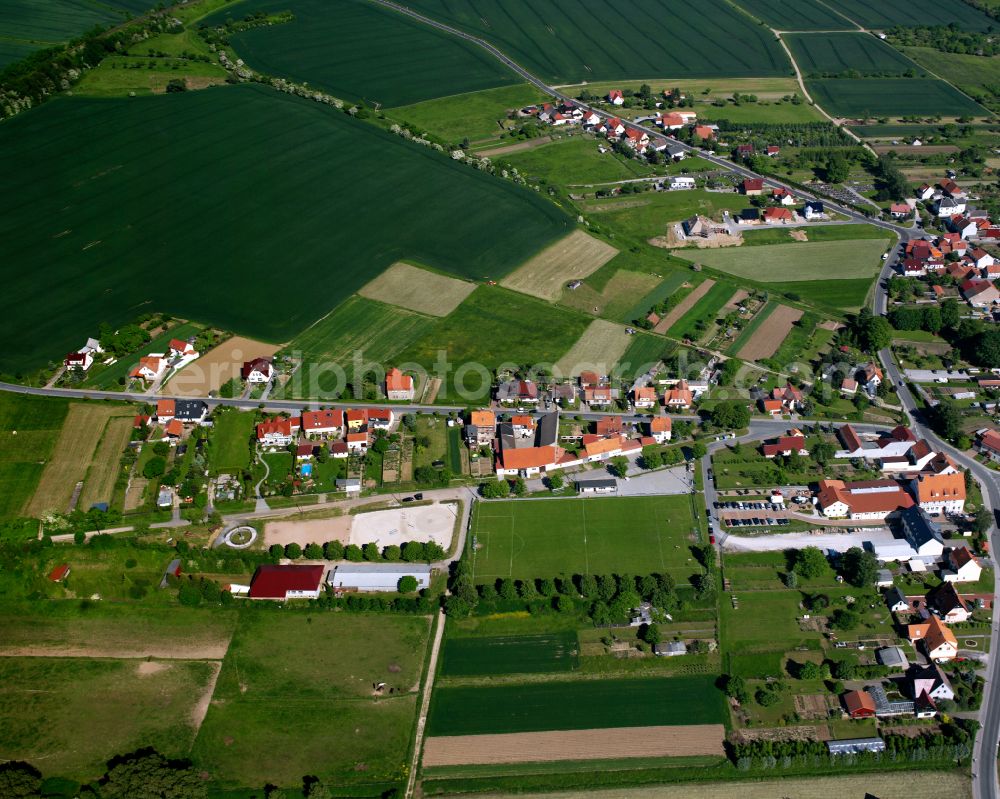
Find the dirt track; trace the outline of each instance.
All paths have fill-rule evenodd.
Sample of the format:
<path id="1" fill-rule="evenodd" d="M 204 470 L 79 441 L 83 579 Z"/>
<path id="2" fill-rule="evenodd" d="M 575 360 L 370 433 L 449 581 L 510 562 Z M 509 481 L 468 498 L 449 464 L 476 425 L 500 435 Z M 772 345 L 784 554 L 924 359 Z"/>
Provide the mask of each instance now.
<path id="1" fill-rule="evenodd" d="M 724 726 L 720 725 L 689 725 L 685 726 L 658 726 L 460 736 L 429 737 L 425 743 L 423 763 L 426 767 L 480 764 L 490 764 L 612 758 L 723 755 Z"/>
<path id="2" fill-rule="evenodd" d="M 803 311 L 780 304 L 761 325 L 746 344 L 741 349 L 737 356 L 745 360 L 757 360 L 771 356 L 776 352 L 796 321 L 803 315 Z"/>
<path id="3" fill-rule="evenodd" d="M 662 317 L 660 321 L 654 328 L 654 333 L 665 334 L 672 325 L 678 320 L 700 300 L 712 287 L 716 282 L 711 279 L 707 279 L 698 286 L 682 301 L 669 312 L 666 316 Z"/>

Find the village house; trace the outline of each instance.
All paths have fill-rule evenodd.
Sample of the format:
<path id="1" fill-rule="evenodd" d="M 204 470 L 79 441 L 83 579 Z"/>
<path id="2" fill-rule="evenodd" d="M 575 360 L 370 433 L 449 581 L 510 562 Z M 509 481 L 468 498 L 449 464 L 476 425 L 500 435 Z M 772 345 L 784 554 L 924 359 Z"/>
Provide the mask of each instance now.
<path id="1" fill-rule="evenodd" d="M 974 308 L 988 308 L 1000 300 L 1000 292 L 991 281 L 979 279 L 970 279 L 960 284 L 960 291 L 970 306 Z"/>
<path id="2" fill-rule="evenodd" d="M 845 709 L 850 718 L 854 719 L 873 718 L 876 714 L 876 708 L 875 703 L 871 695 L 865 691 L 861 690 L 854 690 L 844 694 L 842 698 Z"/>
<path id="3" fill-rule="evenodd" d="M 799 410 L 803 401 L 803 394 L 801 390 L 789 383 L 782 387 L 777 387 L 771 390 L 770 399 L 779 401 L 783 410 L 791 412 Z"/>
<path id="4" fill-rule="evenodd" d="M 308 436 L 317 436 L 324 437 L 341 435 L 344 428 L 344 414 L 342 410 L 329 409 L 316 411 L 304 411 L 301 416 L 301 428 L 303 433 Z"/>
<path id="5" fill-rule="evenodd" d="M 158 355 L 142 356 L 137 366 L 129 372 L 129 377 L 135 379 L 140 379 L 146 382 L 154 382 L 162 376 L 167 367 L 167 361 Z"/>
<path id="6" fill-rule="evenodd" d="M 155 422 L 163 424 L 175 419 L 184 424 L 202 424 L 208 416 L 208 405 L 202 400 L 185 400 L 161 399 L 156 402 Z"/>
<path id="7" fill-rule="evenodd" d="M 415 394 L 415 390 L 414 381 L 412 376 L 403 374 L 399 369 L 394 367 L 387 371 L 385 381 L 385 386 L 386 396 L 389 401 L 413 401 Z"/>
<path id="8" fill-rule="evenodd" d="M 68 353 L 64 360 L 64 367 L 69 370 L 74 369 L 78 369 L 85 372 L 89 370 L 93 363 L 93 352 L 78 352 Z"/>
<path id="9" fill-rule="evenodd" d="M 865 366 L 859 374 L 859 382 L 870 395 L 874 395 L 884 378 L 881 368 L 873 361 L 865 365 Z"/>
<path id="10" fill-rule="evenodd" d="M 248 383 L 255 384 L 266 384 L 272 379 L 274 371 L 272 361 L 262 357 L 258 357 L 244 363 L 241 370 L 241 375 L 243 380 Z"/>
<path id="11" fill-rule="evenodd" d="M 764 188 L 763 180 L 758 178 L 744 180 L 741 185 L 742 193 L 746 196 L 759 196 L 763 194 Z"/>
<path id="12" fill-rule="evenodd" d="M 621 90 L 613 89 L 608 92 L 607 101 L 612 104 L 618 106 L 622 106 L 624 103 L 624 96 Z"/>
<path id="13" fill-rule="evenodd" d="M 693 129 L 693 137 L 704 141 L 716 138 L 717 128 L 712 126 L 701 124 L 703 125 L 696 125 Z"/>
<path id="14" fill-rule="evenodd" d="M 693 395 L 686 380 L 680 380 L 674 387 L 665 391 L 663 401 L 664 406 L 668 409 L 675 410 L 685 410 L 691 407 L 693 400 Z"/>
<path id="15" fill-rule="evenodd" d="M 763 456 L 767 458 L 772 459 L 778 456 L 789 456 L 794 453 L 803 456 L 808 456 L 808 451 L 804 436 L 800 435 L 780 436 L 772 441 L 763 443 L 761 449 Z"/>
<path id="16" fill-rule="evenodd" d="M 490 445 L 495 437 L 496 433 L 496 416 L 494 412 L 489 410 L 477 410 L 470 413 L 469 421 L 465 428 L 465 438 L 468 445 L 473 448 Z"/>
<path id="17" fill-rule="evenodd" d="M 537 384 L 529 380 L 509 380 L 499 384 L 497 391 L 497 400 L 503 405 L 537 405 L 539 401 Z"/>
<path id="18" fill-rule="evenodd" d="M 904 540 L 920 559 L 931 560 L 939 558 L 944 552 L 944 541 L 940 528 L 930 517 L 926 511 L 916 506 L 909 506 L 902 513 L 900 518 Z"/>
<path id="19" fill-rule="evenodd" d="M 913 501 L 909 494 L 894 480 L 880 480 L 849 482 L 823 479 L 819 481 L 817 497 L 819 507 L 824 516 L 831 518 L 847 518 L 861 520 L 883 520 L 889 515 L 913 506 Z"/>
<path id="20" fill-rule="evenodd" d="M 796 202 L 795 198 L 789 190 L 783 187 L 780 187 L 772 189 L 771 196 L 772 201 L 784 206 L 793 206 Z"/>
<path id="21" fill-rule="evenodd" d="M 269 447 L 287 447 L 294 442 L 301 427 L 301 421 L 299 417 L 287 418 L 278 417 L 258 423 L 256 427 L 256 439 L 261 445 Z"/>
<path id="22" fill-rule="evenodd" d="M 655 416 L 648 422 L 649 434 L 657 444 L 663 444 L 670 440 L 672 436 L 672 422 L 669 416 Z"/>
<path id="23" fill-rule="evenodd" d="M 696 182 L 695 178 L 688 176 L 675 176 L 670 178 L 668 185 L 667 184 L 668 189 L 673 191 L 680 190 L 692 190 L 696 188 Z"/>
<path id="24" fill-rule="evenodd" d="M 182 340 L 174 338 L 169 342 L 168 349 L 172 357 L 182 357 L 196 356 L 197 352 L 193 342 L 188 340 Z"/>
<path id="25" fill-rule="evenodd" d="M 771 207 L 763 209 L 762 217 L 765 224 L 790 224 L 794 222 L 794 216 L 791 210 L 787 208 Z"/>
<path id="26" fill-rule="evenodd" d="M 803 218 L 807 221 L 821 220 L 826 218 L 825 209 L 823 203 L 819 201 L 810 201 L 806 203 L 801 211 Z"/>
<path id="27" fill-rule="evenodd" d="M 890 205 L 890 215 L 895 219 L 900 220 L 905 219 L 911 215 L 912 211 L 911 207 L 906 203 L 894 203 Z"/>
<path id="28" fill-rule="evenodd" d="M 945 566 L 941 571 L 942 579 L 946 582 L 954 583 L 963 582 L 976 582 L 980 579 L 982 572 L 982 567 L 978 560 L 967 547 L 955 547 L 950 551 L 945 562 Z"/>
<path id="29" fill-rule="evenodd" d="M 369 445 L 369 433 L 367 429 L 363 429 L 355 432 L 348 432 L 345 438 L 347 448 L 349 453 L 362 454 L 366 453 Z"/>
<path id="30" fill-rule="evenodd" d="M 953 688 L 940 667 L 935 664 L 927 665 L 914 665 L 907 675 L 910 684 L 911 694 L 915 699 L 925 696 L 932 700 L 940 701 L 944 700 L 948 701 L 953 700 L 955 696 Z"/>
<path id="31" fill-rule="evenodd" d="M 957 514 L 963 511 L 966 498 L 966 492 L 964 475 L 959 472 L 949 474 L 919 474 L 911 483 L 911 489 L 921 509 L 932 514 L 944 514 L 948 515 Z"/>
<path id="32" fill-rule="evenodd" d="M 633 397 L 633 403 L 636 408 L 646 409 L 656 407 L 658 400 L 656 389 L 652 387 L 647 386 L 634 389 L 632 393 Z"/>
<path id="33" fill-rule="evenodd" d="M 972 615 L 973 602 L 967 603 L 958 593 L 953 582 L 943 582 L 927 594 L 927 609 L 947 624 L 963 623 L 969 620 Z"/>
<path id="34" fill-rule="evenodd" d="M 920 623 L 908 625 L 907 636 L 914 647 L 919 645 L 930 659 L 937 661 L 944 660 L 952 660 L 957 656 L 958 646 L 957 640 L 953 632 L 936 616 L 931 616 L 928 621 Z"/>

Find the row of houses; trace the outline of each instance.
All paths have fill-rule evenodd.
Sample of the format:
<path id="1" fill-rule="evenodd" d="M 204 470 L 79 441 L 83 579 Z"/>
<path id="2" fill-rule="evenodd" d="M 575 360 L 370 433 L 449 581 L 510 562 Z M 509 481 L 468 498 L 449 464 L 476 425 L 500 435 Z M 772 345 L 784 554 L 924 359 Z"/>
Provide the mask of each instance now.
<path id="1" fill-rule="evenodd" d="M 920 718 L 931 718 L 938 714 L 937 702 L 954 699 L 956 693 L 944 672 L 936 664 L 924 665 L 915 665 L 907 670 L 902 680 L 893 682 L 901 692 L 899 698 L 891 698 L 881 683 L 872 685 L 845 693 L 841 698 L 845 712 L 851 719 L 888 718 L 910 715 Z"/>
<path id="2" fill-rule="evenodd" d="M 592 407 L 608 407 L 627 396 L 636 409 L 648 410 L 660 406 L 677 411 L 690 409 L 701 395 L 711 388 L 708 380 L 665 379 L 659 382 L 663 389 L 661 393 L 655 386 L 635 387 L 624 396 L 622 390 L 613 386 L 610 378 L 592 371 L 583 371 L 575 381 L 563 381 L 544 386 L 529 379 L 512 379 L 499 381 L 494 397 L 500 405 L 507 407 L 537 408 L 546 399 L 564 407 L 580 401 Z"/>
<path id="3" fill-rule="evenodd" d="M 1000 265 L 993 255 L 980 246 L 973 246 L 963 238 L 960 232 L 945 233 L 933 240 L 912 240 L 905 245 L 898 269 L 904 277 L 921 278 L 932 276 L 950 276 L 958 285 L 962 296 L 971 307 L 985 310 L 1000 301 L 1000 294 L 993 281 L 1000 279 Z M 944 289 L 936 284 L 931 290 L 938 299 L 944 296 Z"/>
<path id="4" fill-rule="evenodd" d="M 344 410 L 334 409 L 303 411 L 299 416 L 289 417 L 278 416 L 266 419 L 256 425 L 256 440 L 261 446 L 273 449 L 290 447 L 293 443 L 299 447 L 298 452 L 303 458 L 312 457 L 314 441 L 326 440 L 332 456 L 345 458 L 352 454 L 362 455 L 366 453 L 376 432 L 390 430 L 397 418 L 392 408 L 362 408 Z"/>

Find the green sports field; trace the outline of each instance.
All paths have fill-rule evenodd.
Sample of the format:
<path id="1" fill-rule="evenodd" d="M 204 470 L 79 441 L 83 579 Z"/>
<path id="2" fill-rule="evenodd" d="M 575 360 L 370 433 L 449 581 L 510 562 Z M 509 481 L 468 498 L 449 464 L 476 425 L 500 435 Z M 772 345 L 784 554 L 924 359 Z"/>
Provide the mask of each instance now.
<path id="1" fill-rule="evenodd" d="M 0 166 L 6 189 L 0 196 L 0 273 L 5 283 L 8 312 L 0 323 L 0 337 L 20 343 L 0 356 L 0 373 L 36 368 L 72 349 L 104 321 L 117 325 L 151 309 L 209 323 L 273 343 L 289 340 L 395 261 L 405 258 L 470 278 L 500 277 L 570 229 L 570 218 L 544 198 L 346 116 L 332 108 L 252 84 L 154 97 L 117 100 L 58 100 L 7 122 L 0 129 Z M 178 275 L 179 283 L 169 289 L 152 275 Z"/>
<path id="2" fill-rule="evenodd" d="M 726 717 L 725 697 L 714 685 L 715 676 L 633 679 L 576 680 L 515 685 L 442 687 L 434 691 L 427 729 L 429 735 L 460 735 L 663 725 L 682 725 L 722 723 Z"/>
<path id="3" fill-rule="evenodd" d="M 738 6 L 777 30 L 794 30 L 798 31 L 850 29 L 854 27 L 847 19 L 833 10 L 834 6 L 828 6 L 814 0 L 735 0 Z"/>
<path id="4" fill-rule="evenodd" d="M 826 241 L 706 250 L 700 250 L 696 254 L 679 253 L 708 267 L 763 283 L 790 281 L 823 281 L 831 279 L 874 278 L 881 266 L 880 257 L 887 247 L 883 239 L 859 239 L 861 240 Z"/>
<path id="5" fill-rule="evenodd" d="M 295 17 L 293 22 L 255 28 L 231 36 L 233 48 L 252 67 L 266 73 L 306 83 L 350 100 L 362 100 L 371 105 L 396 106 L 433 98 L 515 83 L 516 75 L 481 48 L 392 11 L 361 0 L 248 0 L 233 10 L 224 10 L 203 21 L 203 25 L 219 24 L 229 16 L 238 18 L 258 10 L 270 14 L 291 11 Z"/>
<path id="6" fill-rule="evenodd" d="M 826 73 L 838 74 L 852 69 L 864 75 L 877 73 L 899 75 L 911 69 L 919 74 L 922 70 L 898 51 L 868 33 L 833 33 L 787 34 L 783 37 L 790 49 L 803 75 Z"/>
<path id="7" fill-rule="evenodd" d="M 448 637 L 443 648 L 441 671 L 442 676 L 470 676 L 527 673 L 543 673 L 568 671 L 578 667 L 578 643 L 575 631 L 567 630 L 559 632 L 540 634 L 488 637 Z"/>
<path id="8" fill-rule="evenodd" d="M 806 79 L 806 86 L 816 103 L 833 116 L 852 117 L 887 116 L 920 114 L 950 116 L 984 115 L 986 110 L 944 81 L 931 78 L 879 78 L 833 79 Z"/>
<path id="9" fill-rule="evenodd" d="M 887 28 L 896 25 L 938 25 L 947 26 L 953 23 L 963 30 L 982 31 L 996 27 L 995 21 L 961 0 L 879 0 L 875 3 L 868 0 L 829 0 L 828 5 L 867 29 Z"/>
<path id="10" fill-rule="evenodd" d="M 475 509 L 470 539 L 476 542 L 467 555 L 471 559 L 475 583 L 483 583 L 504 577 L 532 578 L 611 573 L 641 574 L 670 572 L 680 585 L 700 568 L 688 548 L 696 542 L 690 496 L 674 496 L 567 499 L 536 501 L 506 501 L 478 503 Z"/>
<path id="11" fill-rule="evenodd" d="M 723 0 L 704 0 L 696 5 L 676 3 L 669 0 L 641 0 L 627 5 L 587 0 L 567 0 L 557 3 L 539 3 L 525 0 L 408 0 L 405 4 L 429 16 L 489 40 L 511 58 L 550 83 L 567 84 L 584 81 L 665 77 L 677 78 L 719 76 L 733 77 L 786 75 L 792 70 L 787 58 L 770 32 Z"/>

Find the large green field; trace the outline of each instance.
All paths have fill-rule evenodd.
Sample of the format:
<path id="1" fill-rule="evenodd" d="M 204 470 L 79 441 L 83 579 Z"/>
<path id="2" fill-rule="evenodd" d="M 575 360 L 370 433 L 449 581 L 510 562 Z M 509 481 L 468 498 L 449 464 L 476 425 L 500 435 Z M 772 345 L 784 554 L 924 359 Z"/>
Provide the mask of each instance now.
<path id="1" fill-rule="evenodd" d="M 295 16 L 293 22 L 255 28 L 231 36 L 234 49 L 256 70 L 316 86 L 346 99 L 361 100 L 373 105 L 396 106 L 442 96 L 483 89 L 516 82 L 516 75 L 481 48 L 395 12 L 361 0 L 247 0 L 234 9 L 224 10 L 203 21 L 203 26 L 217 24 L 229 16 L 237 17 L 259 11 L 272 14 L 290 10 Z"/>
<path id="2" fill-rule="evenodd" d="M 4 486 L 0 494 L 0 521 L 18 516 L 34 493 L 46 462 L 51 456 L 68 411 L 68 402 L 62 399 L 24 396 L 0 391 L 0 485 Z"/>
<path id="3" fill-rule="evenodd" d="M 6 39 L 0 39 L 0 70 L 8 65 L 23 58 L 38 48 L 37 46 L 22 42 Z"/>
<path id="4" fill-rule="evenodd" d="M 834 33 L 788 34 L 784 37 L 803 75 L 830 73 L 839 74 L 851 70 L 859 72 L 863 75 L 880 73 L 884 74 L 901 75 L 909 69 L 919 72 L 919 68 L 898 51 L 868 33 Z"/>
<path id="5" fill-rule="evenodd" d="M 724 192 L 711 192 L 700 190 L 652 192 L 633 196 L 587 202 L 584 206 L 584 211 L 589 213 L 592 223 L 609 226 L 619 233 L 627 234 L 644 240 L 659 236 L 666 236 L 670 225 L 696 213 L 708 216 L 714 216 L 723 210 L 738 211 L 749 206 L 747 198 L 739 194 Z"/>
<path id="6" fill-rule="evenodd" d="M 470 540 L 475 539 L 475 548 L 470 551 L 475 583 L 483 583 L 498 578 L 531 578 L 613 573 L 642 574 L 668 572 L 682 585 L 700 568 L 690 552 L 690 546 L 696 543 L 690 497 L 682 495 L 652 497 L 566 499 L 532 502 L 511 501 L 478 503 L 475 509 Z"/>
<path id="7" fill-rule="evenodd" d="M 355 358 L 384 365 L 389 365 L 398 352 L 429 330 L 435 320 L 423 315 L 358 296 L 352 296 L 341 306 L 296 337 L 284 350 L 294 357 L 302 359 L 302 365 L 285 387 L 285 396 L 314 397 L 337 391 L 340 374 L 336 367 L 344 370 L 345 377 L 349 378 Z"/>
<path id="8" fill-rule="evenodd" d="M 411 123 L 449 141 L 459 143 L 465 138 L 475 141 L 497 137 L 503 132 L 507 111 L 519 108 L 547 99 L 538 89 L 528 84 L 515 85 L 459 94 L 421 102 L 392 109 L 391 114 L 392 118 Z"/>
<path id="9" fill-rule="evenodd" d="M 105 772 L 105 762 L 112 756 L 151 746 L 170 758 L 185 756 L 197 732 L 191 718 L 201 694 L 210 687 L 213 664 L 197 661 L 150 662 L 139 660 L 25 657 L 1 657 L 0 662 L 0 759 L 25 760 L 42 766 L 46 772 L 85 781 L 94 780 Z"/>
<path id="10" fill-rule="evenodd" d="M 468 277 L 500 277 L 570 229 L 570 219 L 548 200 L 322 105 L 258 86 L 248 85 L 155 97 L 120 100 L 59 100 L 6 122 L 0 130 L 0 168 L 6 183 L 0 201 L 0 239 L 4 240 L 2 271 L 9 310 L 0 324 L 0 336 L 20 342 L 0 356 L 0 372 L 35 368 L 79 345 L 81 335 L 93 335 L 103 320 L 115 325 L 151 308 L 206 321 L 260 339 L 286 342 L 393 262 L 405 258 Z M 178 271 L 198 277 L 188 290 L 167 290 L 149 275 Z M 276 292 L 289 300 L 275 307 Z M 17 331 L 33 330 L 27 339 Z"/>
<path id="11" fill-rule="evenodd" d="M 861 239 L 859 240 L 827 241 L 704 250 L 689 255 L 682 250 L 679 254 L 708 267 L 763 283 L 858 278 L 874 278 L 880 267 L 880 257 L 886 248 L 886 242 L 881 239 Z"/>
<path id="12" fill-rule="evenodd" d="M 896 25 L 943 25 L 954 24 L 965 30 L 983 31 L 995 27 L 996 23 L 990 18 L 961 0 L 880 0 L 873 2 L 866 0 L 829 0 L 828 5 L 867 29 L 887 28 Z"/>
<path id="13" fill-rule="evenodd" d="M 435 322 L 429 330 L 398 355 L 399 362 L 413 362 L 431 368 L 443 352 L 454 370 L 468 364 L 480 365 L 489 371 L 504 363 L 531 364 L 543 362 L 554 363 L 571 348 L 590 322 L 587 316 L 500 287 L 480 286 L 448 316 Z M 481 387 L 480 371 L 471 371 L 462 383 L 469 389 Z"/>
<path id="14" fill-rule="evenodd" d="M 571 630 L 552 633 L 488 637 L 448 637 L 443 648 L 441 671 L 442 676 L 471 676 L 504 674 L 557 672 L 571 670 L 578 665 L 578 643 L 576 633 Z"/>
<path id="15" fill-rule="evenodd" d="M 434 691 L 428 723 L 428 735 L 462 735 L 598 728 L 722 723 L 726 716 L 724 695 L 714 686 L 714 676 L 668 678 L 583 680 L 495 686 L 441 687 Z"/>
<path id="16" fill-rule="evenodd" d="M 303 775 L 310 774 L 342 784 L 394 782 L 403 779 L 416 711 L 416 701 L 429 626 L 427 618 L 385 615 L 337 614 L 306 614 L 260 613 L 243 616 L 222 667 L 213 701 L 194 746 L 192 757 L 227 787 L 259 786 L 270 782 L 289 788 L 300 786 Z M 374 695 L 373 686 L 380 681 L 388 685 L 382 695 Z"/>
<path id="17" fill-rule="evenodd" d="M 791 67 L 773 35 L 723 0 L 705 0 L 697 5 L 676 3 L 669 0 L 640 0 L 627 6 L 605 0 L 564 0 L 558 3 L 537 3 L 529 0 L 406 0 L 405 4 L 429 16 L 489 40 L 525 68 L 551 83 L 566 84 L 584 81 L 665 77 L 764 76 L 789 74 Z"/>
<path id="18" fill-rule="evenodd" d="M 611 151 L 598 152 L 599 141 L 589 136 L 575 136 L 526 150 L 495 157 L 508 162 L 526 176 L 561 185 L 610 182 L 652 175 L 655 171 L 643 160 L 626 158 Z"/>
<path id="19" fill-rule="evenodd" d="M 845 17 L 836 13 L 831 6 L 812 0 L 735 0 L 738 6 L 775 29 L 796 31 L 850 29 L 854 27 Z"/>
<path id="20" fill-rule="evenodd" d="M 881 78 L 833 79 L 807 79 L 806 84 L 812 97 L 821 107 L 834 116 L 857 117 L 908 115 L 940 115 L 945 116 L 984 115 L 986 110 L 944 81 L 931 78 Z"/>
<path id="21" fill-rule="evenodd" d="M 927 47 L 904 47 L 903 50 L 908 56 L 946 80 L 968 93 L 981 92 L 988 87 L 1000 84 L 1000 56 L 985 57 L 968 54 L 946 53 Z M 884 135 L 895 135 L 886 130 Z M 909 135 L 912 131 L 908 130 L 902 135 Z M 917 136 L 926 135 L 916 132 Z"/>

